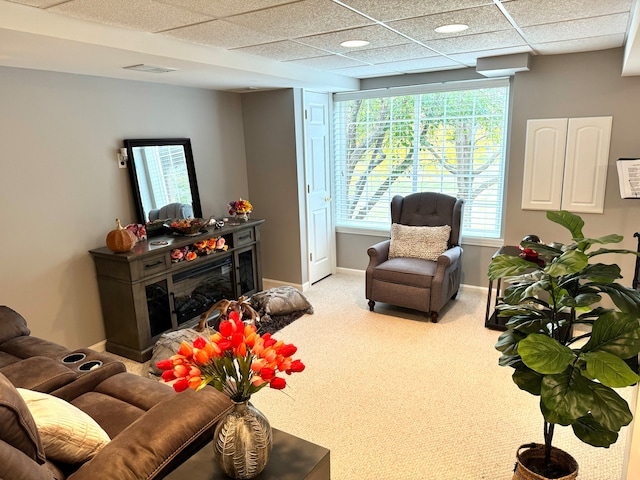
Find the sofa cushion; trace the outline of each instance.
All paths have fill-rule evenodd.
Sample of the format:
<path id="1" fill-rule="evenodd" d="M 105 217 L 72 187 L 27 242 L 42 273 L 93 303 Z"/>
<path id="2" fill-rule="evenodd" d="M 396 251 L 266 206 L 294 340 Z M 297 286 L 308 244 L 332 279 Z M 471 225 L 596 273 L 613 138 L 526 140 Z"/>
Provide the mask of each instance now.
<path id="1" fill-rule="evenodd" d="M 35 421 L 46 454 L 49 459 L 70 464 L 84 463 L 95 456 L 111 439 L 92 418 L 81 410 L 61 399 L 48 394 L 20 388 L 17 390 L 24 400 Z"/>
<path id="2" fill-rule="evenodd" d="M 25 402 L 17 390 L 5 376 L 0 373 L 0 440 L 23 452 L 26 456 L 41 464 L 46 460 L 45 453 L 38 431 L 36 424 Z"/>
<path id="3" fill-rule="evenodd" d="M 26 336 L 30 335 L 30 330 L 28 329 L 26 320 L 19 314 L 7 306 L 1 305 L 0 308 L 0 344 L 8 340 L 18 336 Z"/>
<path id="4" fill-rule="evenodd" d="M 451 229 L 449 225 L 433 227 L 419 226 L 409 226 L 393 223 L 391 229 L 391 240 L 389 252 L 389 258 L 395 258 L 399 257 L 408 258 L 416 258 L 436 261 L 440 255 L 447 250 Z"/>

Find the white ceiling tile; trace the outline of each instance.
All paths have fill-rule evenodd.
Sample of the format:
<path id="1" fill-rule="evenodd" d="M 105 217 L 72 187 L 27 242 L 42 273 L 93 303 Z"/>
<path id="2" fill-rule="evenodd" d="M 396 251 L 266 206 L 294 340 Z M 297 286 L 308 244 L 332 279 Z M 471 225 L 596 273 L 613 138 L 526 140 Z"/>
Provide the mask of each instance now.
<path id="1" fill-rule="evenodd" d="M 616 34 L 625 32 L 627 26 L 628 18 L 628 14 L 615 14 L 578 20 L 526 27 L 522 29 L 528 41 L 534 43 L 538 43 L 569 40 L 573 40 L 591 37 L 595 35 L 599 36 Z"/>
<path id="2" fill-rule="evenodd" d="M 476 51 L 496 49 L 526 45 L 526 43 L 518 33 L 514 29 L 495 32 L 464 36 L 439 40 L 433 40 L 425 43 L 431 48 L 439 52 L 446 54 L 464 53 Z"/>
<path id="3" fill-rule="evenodd" d="M 571 53 L 585 51 L 585 47 L 590 51 L 601 50 L 620 47 L 624 45 L 624 34 L 609 35 L 576 40 L 568 40 L 556 42 L 551 42 L 535 44 L 533 46 L 540 55 L 547 55 Z"/>
<path id="4" fill-rule="evenodd" d="M 447 57 L 441 56 L 435 56 L 433 57 L 423 58 L 396 62 L 392 62 L 381 64 L 377 66 L 391 68 L 404 72 L 422 70 L 426 71 L 446 67 L 463 68 L 467 66 Z"/>
<path id="5" fill-rule="evenodd" d="M 407 43 L 407 39 L 389 29 L 379 25 L 368 26 L 317 35 L 300 37 L 295 40 L 305 44 L 337 53 L 345 53 Z M 365 40 L 370 42 L 369 45 L 355 48 L 341 47 L 340 43 L 347 40 Z"/>
<path id="6" fill-rule="evenodd" d="M 60 3 L 61 0 L 9 0 L 13 3 L 17 3 L 30 6 L 41 8 L 46 8 Z"/>
<path id="7" fill-rule="evenodd" d="M 533 53 L 533 50 L 527 45 L 523 45 L 524 46 L 492 49 L 493 50 L 477 51 L 460 54 L 450 54 L 449 57 L 462 63 L 464 63 L 470 66 L 476 66 L 478 58 L 492 57 L 522 53 Z"/>
<path id="8" fill-rule="evenodd" d="M 280 61 L 285 61 L 322 56 L 326 56 L 328 52 L 292 41 L 288 40 L 283 41 L 268 43 L 235 49 L 235 51 L 257 55 Z"/>
<path id="9" fill-rule="evenodd" d="M 203 13 L 218 18 L 225 17 L 267 8 L 292 2 L 297 0 L 202 0 L 155 0 L 155 1 L 197 12 Z"/>
<path id="10" fill-rule="evenodd" d="M 362 0 L 343 0 L 344 3 L 367 15 L 382 21 L 388 21 L 407 18 L 416 17 L 463 9 L 483 5 L 493 4 L 492 0 L 458 0 L 454 1 L 448 0 L 386 0 L 382 1 Z"/>
<path id="11" fill-rule="evenodd" d="M 406 60 L 413 58 L 423 58 L 437 55 L 435 52 L 418 44 L 412 43 L 401 45 L 397 45 L 375 49 L 350 52 L 344 55 L 362 61 L 374 64 L 385 63 L 385 62 Z"/>
<path id="12" fill-rule="evenodd" d="M 110 0 L 106 2 L 102 0 L 74 0 L 69 2 L 56 5 L 47 10 L 53 12 L 87 20 L 149 32 L 158 32 L 187 24 L 191 24 L 211 20 L 211 17 L 149 0 Z"/>
<path id="13" fill-rule="evenodd" d="M 517 23 L 521 27 L 574 20 L 618 13 L 629 13 L 632 0 L 538 0 L 534 1 L 520 0 L 514 0 L 502 3 L 504 7 Z"/>
<path id="14" fill-rule="evenodd" d="M 389 26 L 410 37 L 423 42 L 434 39 L 439 39 L 451 37 L 458 37 L 502 30 L 511 29 L 512 25 L 494 4 L 486 6 L 464 10 L 420 17 L 404 20 L 389 22 Z M 435 32 L 435 28 L 449 24 L 467 24 L 469 28 L 459 33 L 442 34 Z"/>
<path id="15" fill-rule="evenodd" d="M 208 22 L 164 32 L 162 34 L 195 43 L 205 45 L 225 48 L 229 49 L 276 41 L 282 39 L 262 32 L 249 29 L 245 27 L 230 23 L 225 20 L 215 20 Z"/>
<path id="16" fill-rule="evenodd" d="M 299 2 L 232 17 L 228 20 L 240 25 L 290 39 L 372 24 L 373 22 L 358 14 L 329 0 L 304 0 Z"/>
<path id="17" fill-rule="evenodd" d="M 331 56 L 326 56 L 290 61 L 289 64 L 294 63 L 302 66 L 319 69 L 326 69 L 330 70 L 355 66 L 366 65 L 362 62 L 339 55 L 329 55 Z"/>
<path id="18" fill-rule="evenodd" d="M 381 76 L 398 75 L 402 73 L 402 71 L 391 68 L 387 66 L 373 65 L 365 65 L 361 66 L 351 67 L 336 69 L 332 70 L 334 73 L 358 78 L 369 78 Z"/>

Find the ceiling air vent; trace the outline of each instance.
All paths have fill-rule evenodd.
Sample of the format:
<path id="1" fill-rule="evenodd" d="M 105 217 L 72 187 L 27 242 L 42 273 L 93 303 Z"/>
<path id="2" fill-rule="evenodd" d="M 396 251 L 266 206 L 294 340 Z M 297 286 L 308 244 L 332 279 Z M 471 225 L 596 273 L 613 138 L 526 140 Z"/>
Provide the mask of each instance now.
<path id="1" fill-rule="evenodd" d="M 176 69 L 165 67 L 151 65 L 141 64 L 137 64 L 139 65 L 134 65 L 123 67 L 124 69 L 140 71 L 151 73 L 165 73 L 173 71 L 176 71 Z"/>

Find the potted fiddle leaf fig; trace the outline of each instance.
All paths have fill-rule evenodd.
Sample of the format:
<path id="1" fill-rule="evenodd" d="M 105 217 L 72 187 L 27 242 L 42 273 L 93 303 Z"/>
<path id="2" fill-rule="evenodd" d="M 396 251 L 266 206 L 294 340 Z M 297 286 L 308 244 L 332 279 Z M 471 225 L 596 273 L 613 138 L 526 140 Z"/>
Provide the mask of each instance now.
<path id="1" fill-rule="evenodd" d="M 586 238 L 582 231 L 584 224 L 582 218 L 567 211 L 549 211 L 546 218 L 566 228 L 572 240 L 565 244 L 556 242 L 545 244 L 527 241 L 521 243 L 522 249 L 533 249 L 538 255 L 535 262 L 517 256 L 499 255 L 493 258 L 489 266 L 489 276 L 491 280 L 504 279 L 510 284 L 504 291 L 498 314 L 508 318 L 505 330 L 494 347 L 502 353 L 498 364 L 513 368 L 513 381 L 521 389 L 540 397 L 540 409 L 544 419 L 543 444 L 536 443 L 520 446 L 514 479 L 570 479 L 576 478 L 578 466 L 573 457 L 552 445 L 555 425 L 571 426 L 575 435 L 583 442 L 598 447 L 607 447 L 616 442 L 621 428 L 631 422 L 632 414 L 626 401 L 614 389 L 634 385 L 639 379 L 637 372 L 637 356 L 640 351 L 640 292 L 616 282 L 621 278 L 620 269 L 616 264 L 597 263 L 603 254 L 638 254 L 630 250 L 605 248 L 601 245 L 621 243 L 623 237 L 613 234 L 598 238 Z"/>

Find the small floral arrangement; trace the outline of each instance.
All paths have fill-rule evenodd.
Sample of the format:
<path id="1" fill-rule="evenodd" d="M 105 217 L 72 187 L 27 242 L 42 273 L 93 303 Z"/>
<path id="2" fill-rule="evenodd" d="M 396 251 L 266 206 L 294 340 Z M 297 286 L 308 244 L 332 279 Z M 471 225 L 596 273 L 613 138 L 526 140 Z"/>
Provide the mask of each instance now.
<path id="1" fill-rule="evenodd" d="M 186 261 L 190 261 L 194 260 L 200 256 L 204 256 L 216 251 L 224 251 L 228 250 L 228 245 L 226 243 L 225 238 L 221 236 L 217 238 L 212 238 L 198 241 L 191 245 L 186 246 L 173 249 L 171 252 L 171 258 L 174 263 L 186 260 Z"/>
<path id="2" fill-rule="evenodd" d="M 157 367 L 163 371 L 162 379 L 173 386 L 175 391 L 180 392 L 189 388 L 198 390 L 209 384 L 229 396 L 231 400 L 238 402 L 247 401 L 251 395 L 268 385 L 274 389 L 281 390 L 286 387 L 286 379 L 278 375 L 282 373 L 290 374 L 304 371 L 305 366 L 301 361 L 291 359 L 298 349 L 292 344 L 286 344 L 273 338 L 267 333 L 261 336 L 257 332 L 255 325 L 244 325 L 237 311 L 231 311 L 228 319 L 221 322 L 218 331 L 206 339 L 200 336 L 191 343 L 183 341 L 177 353 L 168 359 L 158 362 Z"/>
<path id="3" fill-rule="evenodd" d="M 229 202 L 228 206 L 228 210 L 230 215 L 241 215 L 251 213 L 253 209 L 251 203 L 247 200 L 241 198 L 238 200 Z"/>

